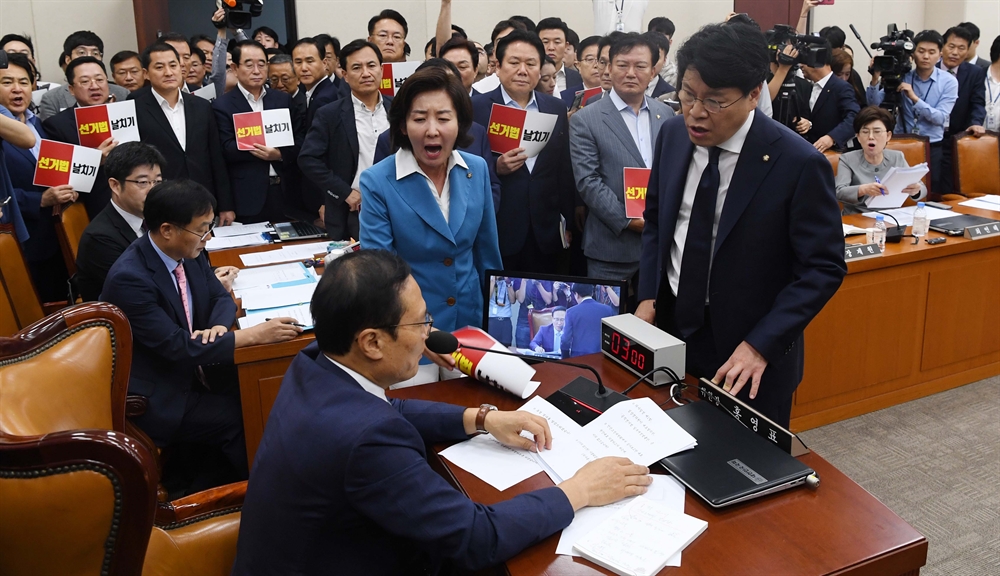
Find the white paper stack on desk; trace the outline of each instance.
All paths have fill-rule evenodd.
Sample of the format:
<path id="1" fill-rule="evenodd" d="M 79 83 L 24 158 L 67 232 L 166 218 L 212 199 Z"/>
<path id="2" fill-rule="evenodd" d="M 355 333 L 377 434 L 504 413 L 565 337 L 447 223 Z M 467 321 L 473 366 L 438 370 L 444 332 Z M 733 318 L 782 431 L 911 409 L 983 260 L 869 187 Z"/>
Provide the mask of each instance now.
<path id="1" fill-rule="evenodd" d="M 887 190 L 886 194 L 881 196 L 867 197 L 865 203 L 867 207 L 878 209 L 901 207 L 909 195 L 903 192 L 906 187 L 919 182 L 930 170 L 925 162 L 912 167 L 903 168 L 891 167 L 881 182 Z"/>
<path id="2" fill-rule="evenodd" d="M 308 328 L 313 328 L 313 320 L 309 311 L 309 304 L 319 280 L 312 269 L 301 263 L 296 263 L 241 270 L 232 287 L 235 295 L 242 300 L 242 306 L 247 315 L 237 321 L 242 330 L 267 321 L 268 318 L 287 317 L 294 318 L 297 323 Z"/>
<path id="3" fill-rule="evenodd" d="M 244 225 L 235 223 L 229 226 L 218 227 L 213 230 L 213 238 L 206 243 L 206 250 L 213 251 L 231 248 L 264 245 L 270 243 L 269 232 L 273 231 L 272 226 L 267 222 Z"/>

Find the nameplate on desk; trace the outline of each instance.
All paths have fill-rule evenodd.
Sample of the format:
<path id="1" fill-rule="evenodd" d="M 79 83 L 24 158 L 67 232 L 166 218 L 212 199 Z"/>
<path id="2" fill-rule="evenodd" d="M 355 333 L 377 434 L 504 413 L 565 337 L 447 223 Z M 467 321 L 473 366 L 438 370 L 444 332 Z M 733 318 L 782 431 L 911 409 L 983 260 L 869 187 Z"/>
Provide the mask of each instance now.
<path id="1" fill-rule="evenodd" d="M 707 379 L 701 378 L 698 385 L 699 398 L 712 404 L 732 417 L 749 429 L 780 448 L 795 458 L 811 452 L 797 436 L 769 419 Z"/>
<path id="2" fill-rule="evenodd" d="M 968 239 L 977 240 L 1000 235 L 1000 222 L 992 222 L 988 223 L 971 226 L 965 228 L 964 237 Z"/>
<path id="3" fill-rule="evenodd" d="M 861 244 L 853 245 L 849 244 L 845 246 L 845 262 L 857 261 L 882 256 L 883 254 L 882 250 L 876 242 L 871 244 Z"/>

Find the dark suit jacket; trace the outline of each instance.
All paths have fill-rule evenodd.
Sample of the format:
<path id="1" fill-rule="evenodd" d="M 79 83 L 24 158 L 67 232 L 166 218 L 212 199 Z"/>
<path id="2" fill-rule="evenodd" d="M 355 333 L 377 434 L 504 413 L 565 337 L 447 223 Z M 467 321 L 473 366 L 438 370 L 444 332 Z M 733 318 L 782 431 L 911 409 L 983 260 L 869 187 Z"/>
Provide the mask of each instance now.
<path id="1" fill-rule="evenodd" d="M 183 92 L 186 136 L 185 148 L 182 147 L 149 86 L 129 94 L 128 99 L 135 101 L 138 126 L 142 142 L 155 146 L 165 158 L 167 164 L 161 168 L 164 180 L 191 179 L 206 187 L 216 197 L 218 211 L 234 211 L 234 205 L 217 125 L 211 102 Z"/>
<path id="2" fill-rule="evenodd" d="M 964 61 L 958 68 L 956 77 L 959 85 L 958 98 L 952 109 L 947 136 L 961 133 L 971 126 L 975 125 L 982 126 L 985 121 L 986 112 L 985 107 L 985 80 L 988 70 Z"/>
<path id="3" fill-rule="evenodd" d="M 564 63 L 564 68 L 566 75 L 566 85 L 567 87 L 579 85 L 583 83 L 581 74 L 577 70 L 570 68 L 566 67 Z"/>
<path id="4" fill-rule="evenodd" d="M 305 138 L 298 156 L 298 164 L 305 177 L 321 190 L 324 200 L 327 231 L 331 239 L 340 240 L 352 236 L 357 239 L 355 227 L 357 220 L 356 214 L 349 214 L 349 209 L 344 201 L 351 192 L 351 185 L 358 167 L 359 145 L 352 97 L 339 99 L 319 109 Z M 393 98 L 383 96 L 382 101 L 387 114 Z"/>
<path id="5" fill-rule="evenodd" d="M 569 86 L 559 94 L 559 97 L 568 110 L 572 105 L 575 98 L 576 92 L 585 89 L 584 84 L 580 83 L 575 85 Z"/>
<path id="6" fill-rule="evenodd" d="M 15 199 L 30 238 L 21 244 L 27 261 L 42 261 L 52 257 L 61 251 L 52 216 L 52 207 L 41 207 L 41 199 L 46 187 L 32 185 L 37 161 L 30 150 L 19 148 L 3 140 L 4 159 Z M 38 116 L 31 118 L 32 124 L 44 140 L 49 138 Z M 86 194 L 81 193 L 81 202 Z"/>
<path id="7" fill-rule="evenodd" d="M 725 361 L 742 341 L 747 341 L 769 362 L 760 387 L 775 385 L 790 396 L 801 379 L 803 362 L 802 334 L 806 326 L 837 290 L 846 272 L 841 221 L 830 163 L 799 135 L 759 113 L 754 118 L 735 169 L 718 225 L 709 281 L 710 316 L 719 366 Z M 655 299 L 669 267 L 675 225 L 694 148 L 680 115 L 665 122 L 657 140 L 647 196 L 638 292 L 638 301 Z M 751 284 L 740 279 L 753 278 Z"/>
<path id="8" fill-rule="evenodd" d="M 148 397 L 147 411 L 134 421 L 159 445 L 167 445 L 182 420 L 188 395 L 197 380 L 197 366 L 233 362 L 235 343 L 234 332 L 228 332 L 211 343 L 202 344 L 200 338 L 192 341 L 181 299 L 171 275 L 152 245 L 148 235 L 133 242 L 118 259 L 109 272 L 100 299 L 119 307 L 128 318 L 132 331 L 133 351 L 129 393 Z M 203 330 L 218 325 L 229 327 L 235 322 L 236 306 L 231 296 L 215 276 L 204 252 L 197 259 L 183 261 L 188 285 L 191 291 L 192 323 L 194 330 Z"/>
<path id="9" fill-rule="evenodd" d="M 76 106 L 66 109 L 45 120 L 42 124 L 50 139 L 76 145 L 80 144 L 75 115 Z M 110 203 L 111 191 L 108 181 L 108 177 L 102 165 L 98 170 L 94 186 L 90 193 L 80 193 L 80 199 L 85 205 L 89 218 L 93 219 Z"/>
<path id="10" fill-rule="evenodd" d="M 495 210 L 499 210 L 501 191 L 501 185 L 495 170 L 495 161 L 490 148 L 488 137 L 485 128 L 477 123 L 473 122 L 468 133 L 473 137 L 473 143 L 469 146 L 460 150 L 483 158 L 486 162 L 489 169 L 491 186 Z M 394 153 L 390 146 L 390 136 L 389 131 L 385 131 L 378 137 L 375 153 L 374 164 Z"/>
<path id="11" fill-rule="evenodd" d="M 601 318 L 617 315 L 616 311 L 609 306 L 589 298 L 568 309 L 566 315 L 566 321 L 561 342 L 562 353 L 564 358 L 596 353 L 601 351 Z"/>
<path id="12" fill-rule="evenodd" d="M 833 74 L 828 80 L 820 94 L 813 109 L 809 111 L 809 101 L 813 83 L 796 77 L 796 85 L 800 95 L 802 116 L 811 120 L 813 124 L 811 129 L 804 137 L 812 144 L 827 134 L 834 140 L 836 148 L 841 148 L 856 135 L 853 126 L 854 117 L 860 110 L 856 94 L 852 86 Z"/>
<path id="13" fill-rule="evenodd" d="M 463 407 L 417 400 L 385 401 L 368 392 L 311 344 L 295 357 L 284 378 L 254 460 L 243 508 L 233 574 L 346 574 L 385 575 L 433 573 L 443 560 L 449 560 L 464 572 L 496 565 L 571 523 L 574 513 L 562 491 L 554 487 L 536 490 L 490 506 L 475 503 L 448 484 L 426 461 L 426 443 L 467 439 L 462 423 Z"/>
<path id="14" fill-rule="evenodd" d="M 497 216 L 500 248 L 503 255 L 515 255 L 524 247 L 530 225 L 540 249 L 546 254 L 553 254 L 562 249 L 559 228 L 560 214 L 565 217 L 568 225 L 573 221 L 574 199 L 576 193 L 569 154 L 566 108 L 559 99 L 536 91 L 535 96 L 540 112 L 559 116 L 548 144 L 537 157 L 532 173 L 525 165 L 511 175 L 499 176 L 502 188 L 500 206 Z M 501 87 L 473 98 L 474 120 L 481 125 L 488 126 L 493 103 L 504 105 Z M 494 159 L 500 155 L 493 153 Z"/>
<path id="15" fill-rule="evenodd" d="M 660 97 L 661 95 L 676 91 L 676 88 L 675 88 L 661 77 L 657 76 L 657 83 L 650 97 L 655 99 Z"/>
<path id="16" fill-rule="evenodd" d="M 304 126 L 306 130 L 311 126 L 315 114 L 321 107 L 334 101 L 341 97 L 341 91 L 340 87 L 341 83 L 347 84 L 334 76 L 335 82 L 327 78 L 322 79 L 318 84 L 315 89 L 307 107 L 306 106 L 306 93 L 304 89 L 298 90 L 293 98 L 293 105 L 299 113 L 305 112 L 304 118 L 305 122 Z"/>
<path id="17" fill-rule="evenodd" d="M 136 234 L 110 202 L 107 207 L 86 227 L 80 239 L 76 262 L 77 269 L 76 281 L 79 292 L 84 301 L 95 301 L 99 299 L 107 275 L 113 265 L 121 255 L 137 238 Z"/>
<path id="18" fill-rule="evenodd" d="M 322 79 L 315 89 L 307 107 L 304 89 L 299 89 L 292 98 L 293 120 L 296 124 L 296 146 L 294 150 L 294 160 L 284 167 L 283 181 L 287 196 L 298 196 L 303 207 L 311 214 L 315 214 L 324 201 L 324 194 L 312 181 L 304 177 L 298 166 L 298 154 L 305 136 L 312 124 L 316 111 L 323 106 L 343 97 L 341 87 L 347 87 L 347 96 L 351 95 L 347 83 L 334 76 L 332 80 L 328 78 Z"/>
<path id="19" fill-rule="evenodd" d="M 552 324 L 541 326 L 531 341 L 528 347 L 533 350 L 536 347 L 541 346 L 545 352 L 562 352 L 554 350 L 554 328 Z"/>
<path id="20" fill-rule="evenodd" d="M 283 163 L 295 155 L 292 147 L 281 147 L 282 162 L 268 162 L 256 158 L 247 151 L 238 150 L 236 143 L 233 114 L 252 112 L 251 106 L 238 87 L 218 97 L 212 104 L 214 111 L 233 196 L 234 205 L 237 216 L 258 214 L 263 208 L 269 185 L 269 166 L 273 165 L 277 174 L 283 176 Z M 263 98 L 265 110 L 288 108 L 291 114 L 292 103 L 289 94 L 269 88 Z"/>

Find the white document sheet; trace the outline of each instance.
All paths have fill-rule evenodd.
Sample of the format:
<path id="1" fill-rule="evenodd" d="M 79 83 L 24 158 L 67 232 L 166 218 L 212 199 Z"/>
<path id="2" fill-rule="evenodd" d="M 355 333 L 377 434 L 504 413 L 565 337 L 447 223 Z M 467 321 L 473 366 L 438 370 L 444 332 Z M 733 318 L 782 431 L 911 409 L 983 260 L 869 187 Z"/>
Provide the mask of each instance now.
<path id="1" fill-rule="evenodd" d="M 967 200 L 959 203 L 959 205 L 978 209 L 996 211 L 1000 212 L 1000 195 L 984 195 L 984 196 Z"/>
<path id="2" fill-rule="evenodd" d="M 866 197 L 865 203 L 868 207 L 877 209 L 901 207 L 909 195 L 903 192 L 903 188 L 918 182 L 930 171 L 925 162 L 912 167 L 902 168 L 893 167 L 889 170 L 882 181 L 888 192 L 885 196 Z"/>
<path id="3" fill-rule="evenodd" d="M 471 473 L 498 490 L 503 491 L 542 471 L 531 452 L 504 446 L 491 435 L 479 435 L 467 441 L 456 444 L 440 452 L 439 454 L 461 468 Z"/>
<path id="4" fill-rule="evenodd" d="M 866 234 L 866 229 L 847 224 L 842 224 L 843 228 L 843 232 L 845 237 L 851 235 L 862 234 Z"/>
<path id="5" fill-rule="evenodd" d="M 238 324 L 241 329 L 246 329 L 263 323 L 272 318 L 282 318 L 287 317 L 294 318 L 297 324 L 303 325 L 306 329 L 310 329 L 315 325 L 311 313 L 309 304 L 302 304 L 300 305 L 281 307 L 262 310 L 252 312 L 243 317 L 238 319 Z"/>
<path id="6" fill-rule="evenodd" d="M 270 223 L 264 222 L 263 223 L 245 224 L 234 223 L 229 226 L 222 226 L 214 228 L 213 232 L 214 238 L 220 238 L 260 233 L 274 231 Z"/>
<path id="7" fill-rule="evenodd" d="M 271 289 L 254 289 L 244 292 L 242 296 L 242 306 L 244 310 L 257 310 L 309 303 L 318 284 L 313 282 L 307 284 Z"/>
<path id="8" fill-rule="evenodd" d="M 330 243 L 328 242 L 315 242 L 313 243 L 284 246 L 278 250 L 274 250 L 240 255 L 240 258 L 245 267 L 250 267 L 296 261 L 306 260 L 312 258 L 317 254 L 325 254 Z"/>
<path id="9" fill-rule="evenodd" d="M 319 281 L 312 270 L 299 263 L 292 263 L 241 270 L 233 284 L 233 290 L 238 298 L 242 298 L 243 293 L 256 289 L 273 289 L 295 284 L 302 284 Z"/>
<path id="10" fill-rule="evenodd" d="M 912 226 L 913 214 L 917 206 L 907 206 L 898 208 L 883 210 L 882 213 L 893 215 L 901 226 Z M 937 209 L 930 206 L 925 206 L 925 210 L 928 217 L 931 221 L 938 219 L 951 217 L 955 215 L 953 211 Z M 879 213 L 873 212 L 866 212 L 862 215 L 875 220 Z M 886 226 L 894 226 L 895 222 L 890 217 L 885 217 Z"/>
<path id="11" fill-rule="evenodd" d="M 255 234 L 241 235 L 210 238 L 206 243 L 206 250 L 211 251 L 233 248 L 263 245 L 269 244 L 269 240 L 265 238 L 259 233 Z"/>

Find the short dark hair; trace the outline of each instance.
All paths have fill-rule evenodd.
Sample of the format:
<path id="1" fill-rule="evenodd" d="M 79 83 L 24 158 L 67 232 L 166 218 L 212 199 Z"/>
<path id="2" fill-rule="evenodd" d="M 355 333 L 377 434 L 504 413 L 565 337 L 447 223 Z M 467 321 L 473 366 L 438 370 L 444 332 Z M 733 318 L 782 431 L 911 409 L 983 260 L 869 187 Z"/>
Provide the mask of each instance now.
<path id="1" fill-rule="evenodd" d="M 841 48 L 832 50 L 831 55 L 831 60 L 830 64 L 834 74 L 839 74 L 845 70 L 849 66 L 853 69 L 854 62 L 853 58 L 849 52 Z"/>
<path id="2" fill-rule="evenodd" d="M 139 60 L 141 66 L 142 59 L 138 53 L 130 50 L 123 50 L 115 54 L 110 61 L 110 67 L 113 73 L 116 66 L 133 58 Z"/>
<path id="3" fill-rule="evenodd" d="M 75 77 L 75 69 L 80 66 L 86 64 L 97 64 L 105 75 L 107 74 L 107 70 L 103 62 L 95 57 L 91 56 L 83 56 L 72 60 L 67 64 L 65 72 L 66 78 L 69 85 L 73 84 Z"/>
<path id="4" fill-rule="evenodd" d="M 688 68 L 697 70 L 705 84 L 714 89 L 729 87 L 738 88 L 744 95 L 748 94 L 756 87 L 760 87 L 769 72 L 770 57 L 764 35 L 760 32 L 746 25 L 734 25 L 712 24 L 702 28 L 688 39 L 677 53 L 677 78 L 679 87 Z"/>
<path id="5" fill-rule="evenodd" d="M 28 75 L 29 79 L 33 84 L 36 80 L 37 70 L 27 55 L 20 53 L 7 54 L 8 62 L 8 67 L 12 65 L 23 69 Z"/>
<path id="6" fill-rule="evenodd" d="M 112 149 L 105 161 L 104 167 L 106 175 L 122 183 L 128 178 L 137 167 L 146 166 L 157 166 L 163 169 L 167 165 L 163 156 L 154 146 L 140 142 L 124 142 Z"/>
<path id="7" fill-rule="evenodd" d="M 600 38 L 598 45 L 598 57 L 605 47 L 609 47 L 615 42 L 624 37 L 625 33 L 620 31 L 614 31 Z"/>
<path id="8" fill-rule="evenodd" d="M 394 21 L 401 25 L 404 31 L 404 39 L 408 34 L 408 25 L 406 19 L 397 11 L 390 9 L 385 9 L 371 18 L 368 23 L 368 33 L 370 37 L 374 32 L 374 28 L 378 21 L 389 19 Z"/>
<path id="9" fill-rule="evenodd" d="M 451 62 L 440 57 L 433 57 L 422 62 L 415 71 L 418 71 L 428 67 L 435 67 L 447 70 L 447 71 L 452 73 L 456 78 L 460 78 L 460 72 L 456 66 Z"/>
<path id="10" fill-rule="evenodd" d="M 972 22 L 962 22 L 956 26 L 967 29 L 972 35 L 972 42 L 979 41 L 981 32 L 980 29 L 977 25 Z"/>
<path id="11" fill-rule="evenodd" d="M 654 32 L 646 32 L 641 35 L 652 43 L 657 49 L 654 54 L 653 65 L 657 64 L 660 58 L 659 52 L 663 50 L 664 58 L 669 54 L 670 46 L 670 40 L 661 34 Z"/>
<path id="12" fill-rule="evenodd" d="M 319 58 L 324 59 L 326 51 L 325 48 L 325 43 L 314 37 L 306 37 L 300 39 L 296 42 L 295 42 L 290 51 L 293 53 L 295 49 L 301 46 L 313 46 L 318 50 Z"/>
<path id="13" fill-rule="evenodd" d="M 334 58 L 338 57 L 341 49 L 341 44 L 338 38 L 328 34 L 322 33 L 313 37 L 316 41 L 321 43 L 324 47 L 324 51 L 327 44 L 333 45 L 334 50 Z"/>
<path id="14" fill-rule="evenodd" d="M 269 60 L 268 64 L 271 65 L 287 64 L 294 65 L 292 58 L 289 54 L 285 53 L 276 54 Z"/>
<path id="15" fill-rule="evenodd" d="M 553 66 L 553 68 L 555 67 L 555 63 L 554 59 L 550 56 L 549 55 L 545 55 L 541 63 L 541 67 L 547 64 Z"/>
<path id="16" fill-rule="evenodd" d="M 254 30 L 250 36 L 251 39 L 255 39 L 258 33 L 263 33 L 271 38 L 280 45 L 280 39 L 277 32 L 271 28 L 266 26 L 260 26 Z"/>
<path id="17" fill-rule="evenodd" d="M 215 40 L 204 34 L 196 34 L 190 37 L 189 42 L 193 47 L 200 42 L 208 42 L 214 46 Z"/>
<path id="18" fill-rule="evenodd" d="M 656 32 L 671 37 L 675 34 L 676 29 L 674 23 L 669 18 L 663 17 L 654 17 L 649 21 L 647 29 L 648 32 Z"/>
<path id="19" fill-rule="evenodd" d="M 216 204 L 214 196 L 202 185 L 191 180 L 182 179 L 165 181 L 153 187 L 147 195 L 144 206 L 143 215 L 148 229 L 157 232 L 162 224 L 167 223 L 185 226 L 194 218 L 211 210 L 215 212 Z"/>
<path id="20" fill-rule="evenodd" d="M 165 43 L 172 42 L 182 44 L 186 44 L 192 53 L 195 47 L 194 47 L 187 37 L 180 33 L 171 31 L 162 34 L 157 38 L 157 42 L 161 42 Z"/>
<path id="21" fill-rule="evenodd" d="M 568 37 L 568 27 L 562 19 L 557 17 L 547 17 L 540 20 L 533 30 L 537 34 L 543 31 L 548 30 L 561 30 L 564 34 L 564 38 Z"/>
<path id="22" fill-rule="evenodd" d="M 601 40 L 601 36 L 594 35 L 586 38 L 581 41 L 577 50 L 578 55 L 590 47 L 599 45 Z"/>
<path id="23" fill-rule="evenodd" d="M 245 48 L 258 48 L 265 56 L 266 61 L 266 52 L 264 47 L 259 43 L 251 39 L 246 40 L 238 41 L 233 44 L 230 50 L 234 62 L 238 67 L 243 54 L 242 53 Z"/>
<path id="24" fill-rule="evenodd" d="M 199 59 L 204 66 L 206 62 L 207 57 L 204 51 L 192 45 L 191 50 L 191 57 Z"/>
<path id="25" fill-rule="evenodd" d="M 567 311 L 567 308 L 563 306 L 557 306 L 553 308 L 552 307 L 551 313 L 553 314 L 560 311 L 565 312 Z"/>
<path id="26" fill-rule="evenodd" d="M 280 55 L 284 55 L 287 53 L 283 49 L 279 48 L 272 47 L 270 48 L 265 48 L 265 55 L 269 63 L 273 57 Z M 194 54 L 195 50 L 192 50 L 192 54 Z"/>
<path id="27" fill-rule="evenodd" d="M 96 46 L 103 55 L 104 49 L 104 44 L 100 37 L 91 31 L 82 30 L 84 31 L 77 31 L 69 35 L 64 42 L 63 47 L 63 54 L 70 55 L 74 49 L 80 46 Z"/>
<path id="28" fill-rule="evenodd" d="M 479 59 L 479 52 L 474 43 L 466 39 L 456 35 L 444 44 L 438 52 L 438 56 L 442 57 L 449 51 L 462 49 L 463 50 L 467 50 L 470 54 L 473 67 L 474 68 L 478 67 Z"/>
<path id="29" fill-rule="evenodd" d="M 459 130 L 454 149 L 458 149 L 470 146 L 473 140 L 469 133 L 473 120 L 471 100 L 457 75 L 448 73 L 443 68 L 436 66 L 428 66 L 417 71 L 407 78 L 393 99 L 388 115 L 391 147 L 397 149 L 402 148 L 410 151 L 413 147 L 404 132 L 407 117 L 413 102 L 419 95 L 428 92 L 443 91 L 447 93 L 451 100 L 455 110 Z"/>
<path id="30" fill-rule="evenodd" d="M 595 286 L 593 284 L 579 283 L 574 283 L 571 289 L 573 293 L 583 297 L 589 296 L 593 298 Z"/>
<path id="31" fill-rule="evenodd" d="M 936 44 L 939 50 L 943 48 L 944 42 L 942 35 L 935 30 L 923 30 L 914 37 L 913 42 L 915 47 L 921 43 L 931 43 Z"/>
<path id="32" fill-rule="evenodd" d="M 327 265 L 312 298 L 310 310 L 313 317 L 314 333 L 319 348 L 322 352 L 340 356 L 349 352 L 357 335 L 364 330 L 378 328 L 385 330 L 395 340 L 398 326 L 405 311 L 401 296 L 403 288 L 411 272 L 409 265 L 397 254 L 384 250 L 368 249 L 348 254 L 336 259 Z"/>
<path id="33" fill-rule="evenodd" d="M 156 42 L 144 50 L 140 60 L 142 68 L 148 70 L 151 62 L 151 58 L 152 54 L 162 52 L 170 52 L 177 58 L 179 64 L 180 62 L 180 57 L 176 49 L 172 46 L 164 42 Z"/>
<path id="34" fill-rule="evenodd" d="M 496 24 L 491 34 L 491 43 L 495 46 L 498 34 L 509 28 L 514 28 L 514 30 L 527 30 L 526 25 L 522 22 L 509 19 L 507 20 L 502 20 Z"/>
<path id="35" fill-rule="evenodd" d="M 537 30 L 535 22 L 526 16 L 520 15 L 514 15 L 509 18 L 509 20 L 518 22 L 522 23 L 525 27 L 526 31 L 533 32 Z"/>
<path id="36" fill-rule="evenodd" d="M 579 35 L 575 31 L 571 29 L 567 28 L 566 39 L 566 44 L 572 46 L 575 52 L 577 51 L 580 41 Z"/>
<path id="37" fill-rule="evenodd" d="M 739 13 L 734 15 L 728 20 L 723 23 L 725 25 L 740 25 L 749 26 L 755 29 L 759 32 L 763 31 L 758 22 L 745 13 Z"/>
<path id="38" fill-rule="evenodd" d="M 970 47 L 974 41 L 973 35 L 967 28 L 960 26 L 955 26 L 948 29 L 943 35 L 943 39 L 946 43 L 951 36 L 955 36 L 966 41 Z"/>
<path id="39" fill-rule="evenodd" d="M 0 38 L 0 50 L 9 43 L 15 41 L 23 43 L 28 46 L 28 47 L 33 57 L 34 55 L 34 49 L 32 40 L 29 35 L 7 34 Z"/>
<path id="40" fill-rule="evenodd" d="M 380 64 L 383 63 L 383 57 L 380 50 L 376 44 L 363 39 L 358 39 L 345 44 L 339 54 L 339 62 L 341 67 L 345 70 L 347 69 L 347 57 L 367 47 L 373 49 L 377 57 Z"/>
<path id="41" fill-rule="evenodd" d="M 1000 58 L 1000 34 L 994 40 L 991 47 L 990 52 L 990 58 L 992 63 L 996 63 Z"/>
<path id="42" fill-rule="evenodd" d="M 875 121 L 881 121 L 888 132 L 892 132 L 895 127 L 895 118 L 891 113 L 884 109 L 877 106 L 867 106 L 859 111 L 854 120 L 853 127 L 855 133 L 859 133 L 864 126 Z"/>
<path id="43" fill-rule="evenodd" d="M 430 57 L 437 57 L 438 55 L 436 49 L 436 38 L 431 37 L 425 45 L 424 50 L 425 55 L 430 49 Z"/>
<path id="44" fill-rule="evenodd" d="M 645 34 L 641 34 L 634 32 L 630 32 L 611 44 L 609 52 L 609 62 L 613 61 L 616 55 L 623 53 L 629 53 L 636 48 L 640 47 L 644 47 L 649 50 L 651 58 L 651 64 L 654 65 L 659 61 L 659 47 Z"/>
<path id="45" fill-rule="evenodd" d="M 819 31 L 819 36 L 827 40 L 830 44 L 832 48 L 843 48 L 846 41 L 846 33 L 839 26 L 826 26 Z"/>
<path id="46" fill-rule="evenodd" d="M 467 32 L 461 27 L 455 24 L 451 24 L 451 28 L 453 32 L 453 36 L 456 34 L 467 40 L 468 38 Z"/>
<path id="47" fill-rule="evenodd" d="M 544 45 L 538 35 L 533 32 L 515 30 L 497 41 L 495 49 L 495 54 L 498 61 L 502 62 L 507 48 L 511 44 L 517 42 L 523 42 L 535 47 L 539 54 L 539 62 L 540 64 L 546 53 Z"/>

